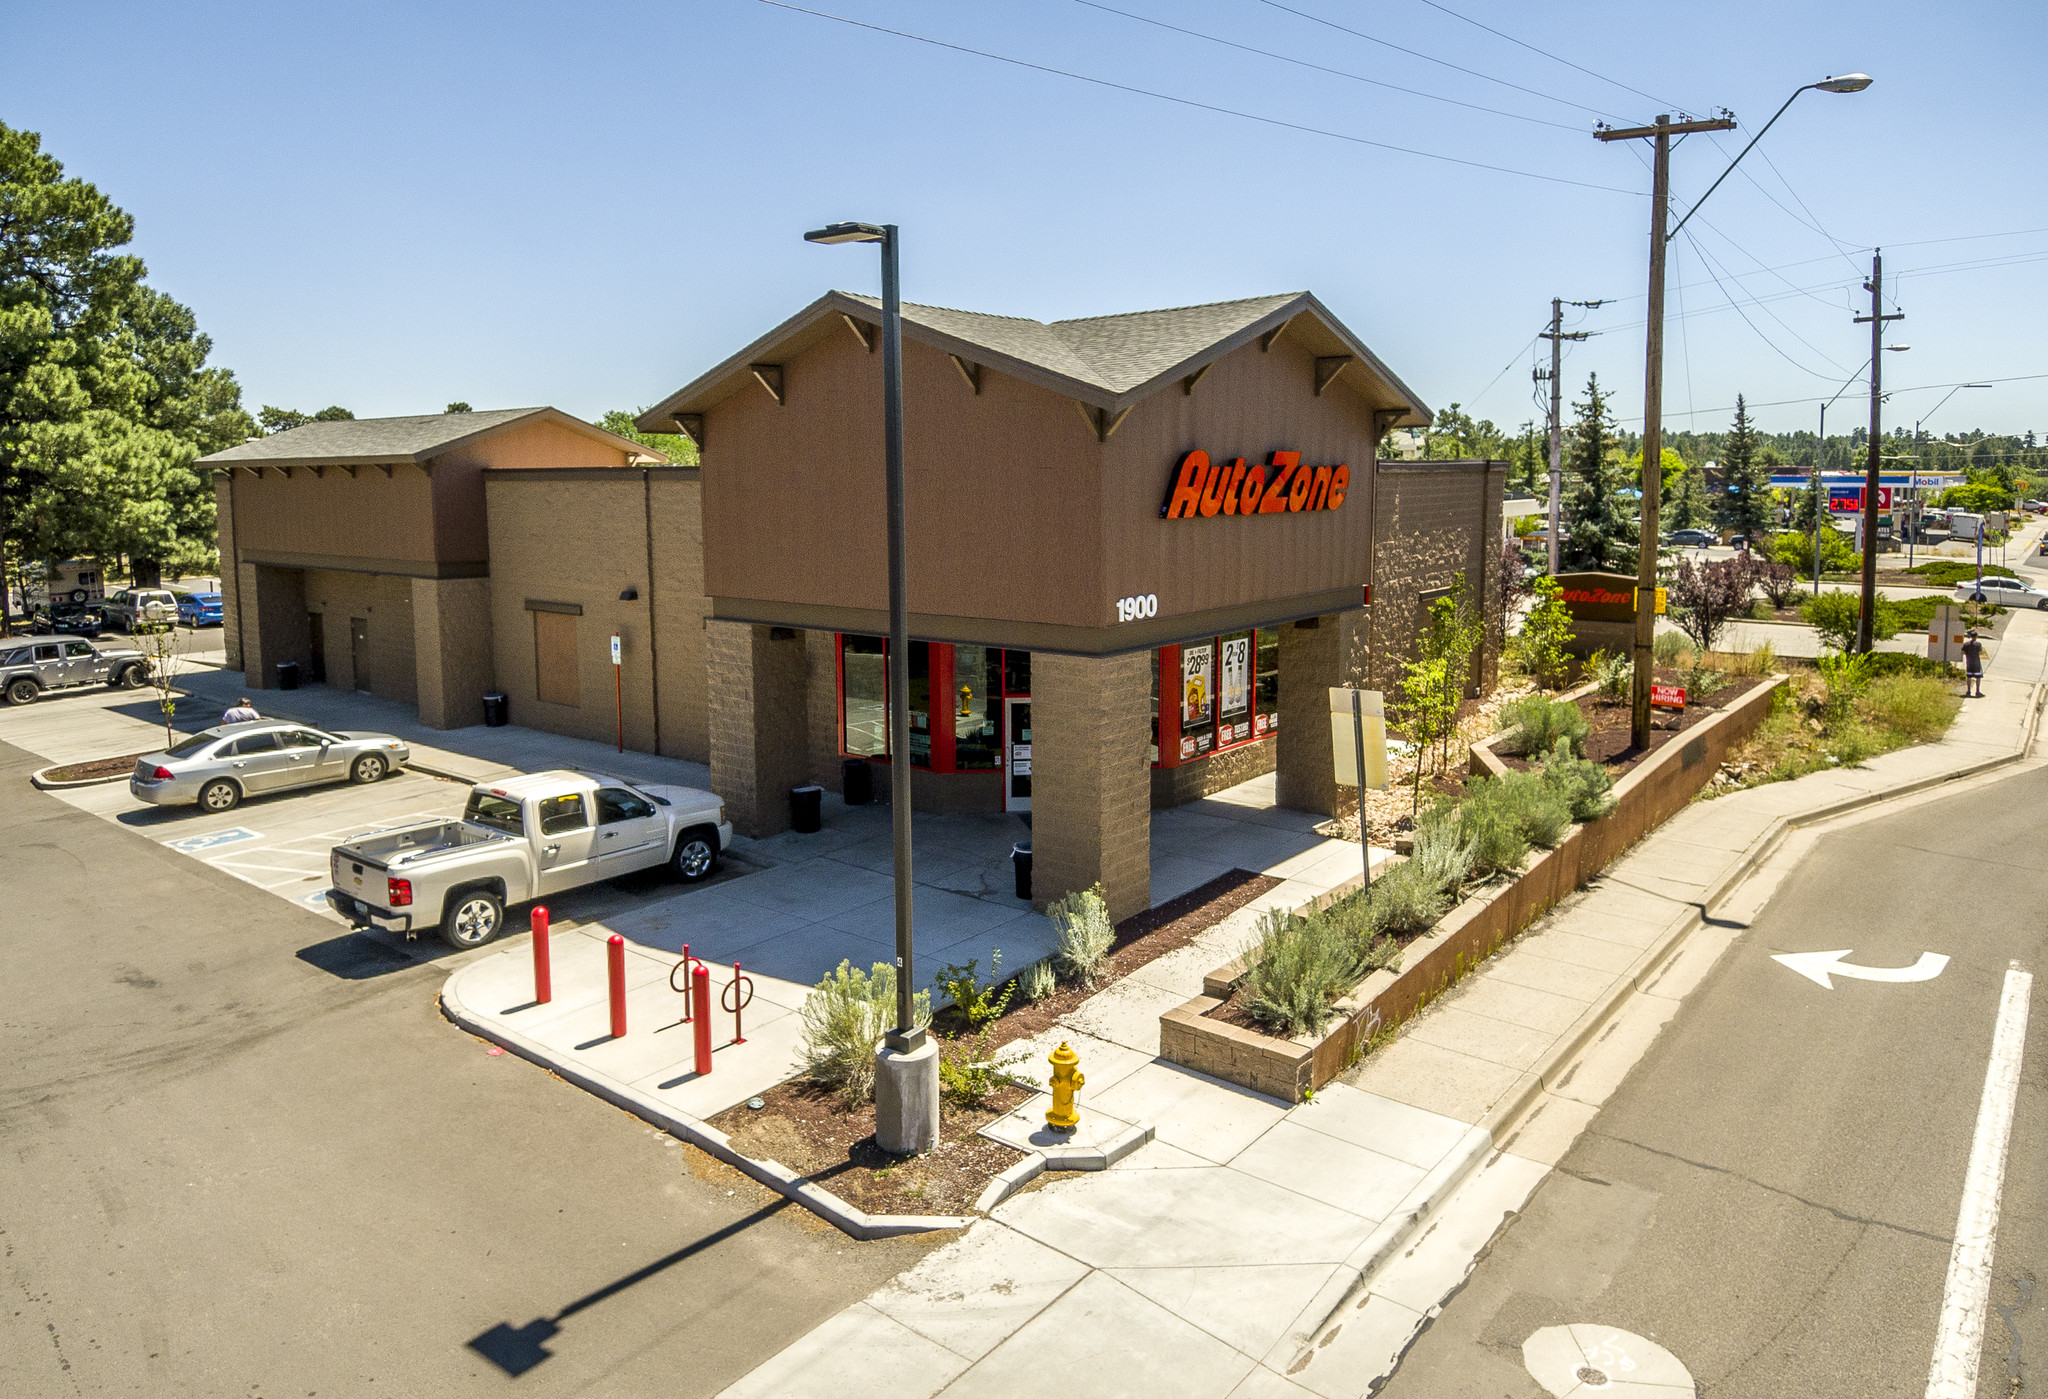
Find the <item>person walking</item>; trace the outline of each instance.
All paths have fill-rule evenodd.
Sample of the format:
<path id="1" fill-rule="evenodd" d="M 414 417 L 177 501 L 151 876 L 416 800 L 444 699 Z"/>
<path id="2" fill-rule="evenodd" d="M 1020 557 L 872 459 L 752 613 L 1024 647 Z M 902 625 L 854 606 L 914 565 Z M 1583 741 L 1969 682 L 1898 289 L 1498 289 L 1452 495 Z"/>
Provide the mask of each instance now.
<path id="1" fill-rule="evenodd" d="M 1961 649 L 1965 660 L 1965 677 L 1966 685 L 1964 697 L 1983 697 L 1981 686 L 1983 671 L 1982 657 L 1983 647 L 1976 631 L 1972 629 L 1966 633 L 1966 639 Z"/>
<path id="2" fill-rule="evenodd" d="M 233 706 L 224 711 L 221 722 L 224 725 L 257 721 L 263 718 L 247 697 L 240 697 Z"/>

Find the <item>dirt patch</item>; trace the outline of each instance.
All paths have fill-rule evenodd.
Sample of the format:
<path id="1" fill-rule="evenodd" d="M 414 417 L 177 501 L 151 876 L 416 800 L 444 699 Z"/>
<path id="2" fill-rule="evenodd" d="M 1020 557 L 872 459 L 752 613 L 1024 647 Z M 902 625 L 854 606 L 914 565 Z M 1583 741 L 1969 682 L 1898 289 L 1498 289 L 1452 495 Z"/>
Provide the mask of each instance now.
<path id="1" fill-rule="evenodd" d="M 980 1129 L 1028 1100 L 1037 1090 L 1016 1084 L 997 1089 L 982 1107 L 967 1108 L 948 1103 L 942 1109 L 940 1144 L 921 1156 L 893 1156 L 875 1144 L 873 1104 L 848 1109 L 835 1090 L 798 1077 L 760 1094 L 763 1108 L 734 1107 L 710 1119 L 746 1155 L 778 1161 L 864 1211 L 886 1214 L 957 1214 L 967 1212 L 990 1180 L 1022 1158 L 1022 1153 L 976 1135 Z M 989 1050 L 1034 1037 L 1101 990 L 1160 957 L 1190 944 L 1194 938 L 1280 883 L 1276 877 L 1235 869 L 1175 899 L 1119 922 L 1103 971 L 1094 987 L 1062 986 L 1043 1000 L 1020 1004 L 988 1025 Z M 950 1006 L 935 1016 L 932 1029 L 943 1041 L 967 1030 L 963 1014 Z"/>
<path id="2" fill-rule="evenodd" d="M 60 782 L 82 781 L 128 775 L 132 773 L 139 759 L 148 754 L 139 753 L 127 756 L 99 759 L 52 769 L 41 774 L 45 780 Z"/>
<path id="3" fill-rule="evenodd" d="M 1695 698 L 1690 693 L 1683 711 L 1654 711 L 1650 748 L 1638 749 L 1632 743 L 1632 708 L 1627 700 L 1609 700 L 1595 693 L 1580 697 L 1577 702 L 1592 727 L 1585 744 L 1584 757 L 1612 767 L 1618 777 L 1681 732 L 1702 722 L 1764 682 L 1760 677 L 1736 677 L 1712 693 Z M 1679 686 L 1685 683 L 1687 673 L 1673 669 L 1657 669 L 1652 671 L 1653 684 Z M 1496 753 L 1503 764 L 1526 772 L 1532 765 L 1530 758 Z"/>
<path id="4" fill-rule="evenodd" d="M 982 1108 L 944 1107 L 938 1146 L 923 1155 L 897 1156 L 883 1151 L 874 1140 L 875 1118 L 872 1103 L 848 1109 L 835 1090 L 795 1079 L 762 1093 L 763 1109 L 738 1106 L 711 1118 L 711 1125 L 728 1134 L 734 1147 L 750 1156 L 775 1160 L 868 1213 L 925 1215 L 966 1213 L 992 1178 L 1022 1159 L 1023 1153 L 976 1135 L 980 1129 L 1030 1098 L 1032 1090 L 1016 1086 L 999 1089 Z"/>

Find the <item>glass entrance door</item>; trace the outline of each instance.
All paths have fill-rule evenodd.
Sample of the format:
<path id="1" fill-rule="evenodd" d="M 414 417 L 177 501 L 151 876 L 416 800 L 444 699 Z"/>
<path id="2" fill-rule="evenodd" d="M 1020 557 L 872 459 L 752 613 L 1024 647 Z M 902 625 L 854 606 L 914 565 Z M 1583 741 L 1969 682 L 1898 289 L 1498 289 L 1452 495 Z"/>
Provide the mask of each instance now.
<path id="1" fill-rule="evenodd" d="M 1028 697 L 1005 699 L 1006 756 L 1005 761 L 1005 811 L 1029 811 L 1031 807 L 1031 703 Z"/>

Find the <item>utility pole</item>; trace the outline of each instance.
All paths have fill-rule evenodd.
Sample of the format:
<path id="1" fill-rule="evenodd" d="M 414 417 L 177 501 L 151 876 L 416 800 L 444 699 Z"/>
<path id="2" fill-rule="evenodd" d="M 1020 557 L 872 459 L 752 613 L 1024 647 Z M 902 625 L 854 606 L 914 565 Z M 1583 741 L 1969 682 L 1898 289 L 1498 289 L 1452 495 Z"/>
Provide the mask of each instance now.
<path id="1" fill-rule="evenodd" d="M 1590 309 L 1605 304 L 1604 300 L 1566 302 L 1553 297 L 1550 328 L 1539 337 L 1551 341 L 1551 366 L 1548 372 L 1549 393 L 1549 461 L 1548 560 L 1549 572 L 1554 576 L 1559 570 L 1561 511 L 1561 345 L 1564 340 L 1581 341 L 1589 338 L 1594 332 L 1583 331 L 1567 333 L 1561 331 L 1561 308 L 1566 304 Z M 1540 369 L 1535 375 L 1540 381 L 1544 376 Z"/>
<path id="2" fill-rule="evenodd" d="M 1880 419 L 1881 415 L 1882 340 L 1884 324 L 1905 318 L 1903 313 L 1883 314 L 1881 249 L 1874 251 L 1871 277 L 1863 286 L 1871 295 L 1871 315 L 1855 318 L 1855 323 L 1871 325 L 1870 406 L 1869 438 L 1863 511 L 1863 546 L 1861 580 L 1861 600 L 1855 650 L 1868 654 L 1873 648 L 1874 606 L 1881 457 Z"/>
<path id="3" fill-rule="evenodd" d="M 1819 433 L 1813 479 L 1813 594 L 1817 599 L 1821 590 L 1821 562 L 1820 533 L 1823 523 L 1823 513 L 1827 506 L 1824 490 L 1825 421 L 1828 403 L 1823 401 L 1819 409 Z"/>
<path id="4" fill-rule="evenodd" d="M 1675 123 L 1661 113 L 1650 127 L 1596 130 L 1595 137 L 1604 142 L 1648 138 L 1654 141 L 1654 161 L 1648 301 L 1640 529 L 1634 648 L 1631 742 L 1638 750 L 1648 750 L 1651 736 L 1650 688 L 1653 654 L 1659 535 L 1658 513 L 1661 484 L 1661 407 L 1670 145 L 1672 136 L 1733 129 L 1736 123 L 1729 117 Z"/>

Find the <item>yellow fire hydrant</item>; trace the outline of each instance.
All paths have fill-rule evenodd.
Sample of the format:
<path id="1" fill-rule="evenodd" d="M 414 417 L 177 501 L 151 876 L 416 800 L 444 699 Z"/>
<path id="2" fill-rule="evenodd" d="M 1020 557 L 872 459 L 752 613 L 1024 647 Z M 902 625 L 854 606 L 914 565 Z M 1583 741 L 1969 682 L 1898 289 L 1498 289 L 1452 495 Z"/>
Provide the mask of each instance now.
<path id="1" fill-rule="evenodd" d="M 1075 1092 L 1085 1085 L 1085 1078 L 1078 1070 L 1078 1056 L 1064 1040 L 1048 1057 L 1053 1069 L 1050 1080 L 1052 1103 L 1045 1116 L 1049 1128 L 1060 1131 L 1072 1131 L 1078 1125 L 1078 1115 L 1075 1109 Z"/>

